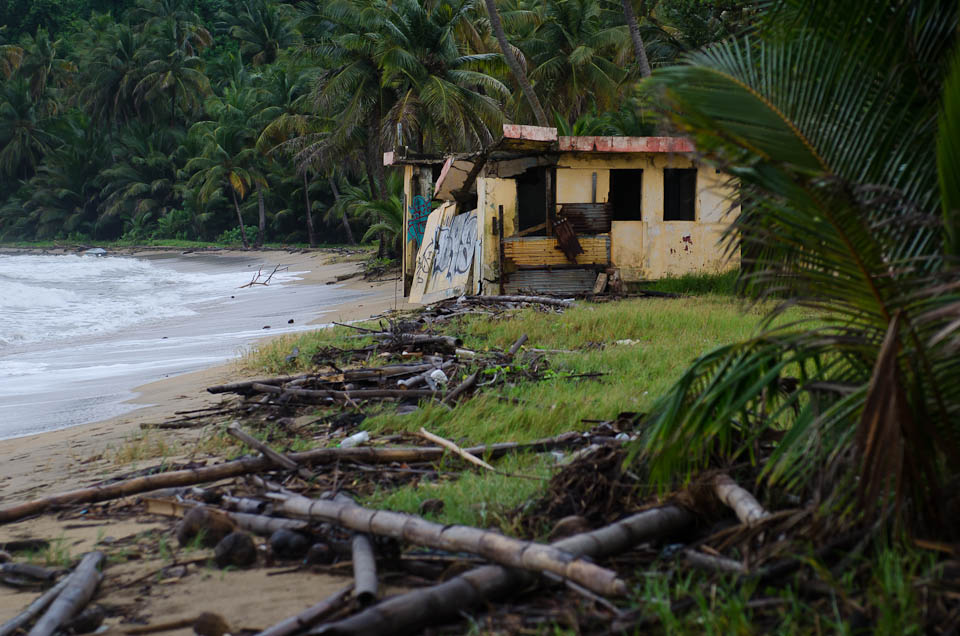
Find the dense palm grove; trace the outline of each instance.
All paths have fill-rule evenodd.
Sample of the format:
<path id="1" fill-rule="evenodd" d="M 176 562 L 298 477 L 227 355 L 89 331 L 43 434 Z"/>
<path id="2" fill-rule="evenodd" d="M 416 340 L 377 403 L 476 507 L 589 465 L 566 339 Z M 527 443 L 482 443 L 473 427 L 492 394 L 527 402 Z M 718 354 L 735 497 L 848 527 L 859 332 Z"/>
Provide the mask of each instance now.
<path id="1" fill-rule="evenodd" d="M 266 0 L 169 0 L 40 2 L 0 1 L 0 190 L 0 239 L 144 240 L 167 238 L 227 241 L 342 242 L 398 231 L 401 207 L 396 181 L 382 168 L 381 153 L 399 144 L 423 152 L 477 150 L 497 136 L 503 122 L 548 123 L 579 134 L 644 134 L 653 128 L 637 83 L 642 74 L 621 0 L 503 0 L 495 4 L 512 59 L 505 60 L 487 13 L 488 3 L 472 0 L 342 0 L 285 3 Z M 633 12 L 653 67 L 672 63 L 679 55 L 743 29 L 746 12 L 731 1 L 677 0 L 634 3 Z M 535 115 L 506 62 L 518 62 L 543 111 Z"/>

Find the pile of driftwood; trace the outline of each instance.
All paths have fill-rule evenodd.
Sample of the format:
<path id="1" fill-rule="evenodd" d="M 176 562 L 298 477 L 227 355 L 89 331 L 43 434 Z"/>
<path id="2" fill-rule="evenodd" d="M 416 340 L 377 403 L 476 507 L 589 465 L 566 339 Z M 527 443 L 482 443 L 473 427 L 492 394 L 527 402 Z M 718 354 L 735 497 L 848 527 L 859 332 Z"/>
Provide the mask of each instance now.
<path id="1" fill-rule="evenodd" d="M 690 486 L 665 499 L 650 490 L 641 466 L 627 463 L 624 442 L 634 438 L 640 416 L 625 412 L 613 421 L 583 421 L 595 428 L 524 444 L 505 443 L 467 448 L 422 429 L 406 446 L 395 445 L 400 435 L 294 453 L 252 435 L 256 413 L 263 423 L 300 407 L 329 406 L 327 442 L 346 436 L 337 420 L 351 425 L 362 419 L 365 405 L 397 402 L 411 409 L 430 401 L 454 410 L 463 398 L 519 378 L 542 379 L 550 361 L 542 351 L 524 347 L 526 336 L 504 351 L 476 351 L 454 337 L 423 332 L 436 324 L 475 312 L 503 313 L 534 302 L 541 311 L 563 311 L 563 304 L 515 298 L 495 300 L 455 299 L 435 305 L 414 320 L 391 322 L 378 330 L 350 327 L 372 344 L 317 352 L 312 373 L 210 387 L 211 393 L 240 395 L 241 402 L 183 414 L 178 425 L 190 426 L 225 416 L 236 420 L 225 432 L 256 454 L 218 463 L 199 462 L 136 472 L 70 492 L 0 508 L 0 525 L 42 514 L 105 516 L 132 509 L 168 520 L 168 532 L 183 545 L 204 545 L 210 552 L 201 559 L 223 569 L 282 565 L 351 577 L 339 592 L 274 625 L 235 625 L 199 606 L 194 617 L 140 624 L 123 619 L 114 629 L 131 636 L 192 627 L 201 636 L 243 633 L 264 635 L 421 633 L 428 625 L 455 623 L 451 633 L 463 633 L 463 616 L 484 613 L 493 632 L 537 631 L 538 621 L 562 623 L 574 605 L 580 608 L 572 626 L 581 633 L 637 633 L 661 620 L 654 606 L 664 600 L 644 597 L 638 572 L 665 578 L 690 568 L 704 571 L 715 595 L 717 583 L 752 590 L 743 611 L 766 612 L 771 631 L 786 600 L 777 596 L 777 588 L 798 589 L 813 606 L 859 608 L 823 583 L 810 563 L 827 564 L 836 578 L 864 553 L 880 526 L 859 527 L 819 516 L 815 500 L 769 511 L 739 484 L 755 480 L 756 466 L 729 466 L 704 473 Z M 501 473 L 496 460 L 512 453 L 549 453 L 563 457 L 542 496 L 511 514 L 512 537 L 486 528 L 438 524 L 426 518 L 442 509 L 441 500 L 424 500 L 417 515 L 364 507 L 356 502 L 375 488 L 456 477 L 468 469 Z M 111 573 L 99 551 L 83 556 L 70 573 L 28 565 L 19 555 L 30 545 L 0 545 L 0 584 L 48 589 L 17 616 L 0 625 L 0 636 L 90 633 L 109 617 L 101 581 Z M 703 594 L 665 600 L 675 615 L 697 608 Z M 382 582 L 399 573 L 411 591 L 385 598 Z M 940 613 L 955 621 L 960 612 L 949 598 Z M 158 572 L 146 572 L 138 581 L 146 582 Z"/>
<path id="2" fill-rule="evenodd" d="M 272 449 L 234 424 L 229 433 L 258 451 L 261 455 L 203 467 L 142 476 L 65 493 L 0 510 L 0 523 L 9 523 L 39 513 L 137 495 L 146 512 L 174 518 L 176 538 L 182 545 L 197 542 L 214 549 L 212 559 L 219 567 L 246 567 L 288 561 L 320 565 L 343 559 L 352 565 L 353 583 L 334 596 L 259 632 L 262 636 L 284 636 L 294 634 L 391 634 L 415 632 L 426 625 L 459 619 L 463 611 L 476 608 L 519 589 L 560 584 L 582 598 L 611 610 L 619 628 L 629 629 L 649 619 L 616 609 L 615 601 L 625 598 L 629 589 L 621 574 L 594 561 L 651 542 L 673 543 L 696 525 L 696 505 L 666 504 L 622 517 L 608 524 L 544 543 L 516 539 L 488 529 L 441 525 L 414 515 L 364 508 L 342 491 L 318 492 L 317 475 L 333 463 L 411 467 L 450 453 L 486 470 L 496 470 L 489 462 L 507 453 L 581 449 L 568 470 L 584 474 L 575 466 L 620 445 L 611 436 L 574 433 L 532 443 L 463 448 L 423 431 L 425 440 L 441 442 L 435 446 L 333 448 L 288 454 Z M 84 556 L 71 574 L 56 582 L 56 573 L 11 563 L 3 564 L 3 572 L 44 582 L 52 587 L 15 618 L 0 626 L 0 636 L 13 635 L 32 623 L 29 635 L 52 634 L 63 629 L 79 634 L 97 628 L 105 613 L 96 605 L 84 612 L 102 578 L 103 554 L 95 551 Z M 740 533 L 776 532 L 775 520 L 790 521 L 785 515 L 769 515 L 752 496 L 723 473 L 710 478 L 710 497 L 729 506 L 740 521 L 724 532 L 727 537 Z M 381 600 L 378 571 L 381 564 L 393 569 L 418 565 L 421 576 L 432 563 L 473 562 L 475 567 L 445 581 Z M 683 548 L 684 558 L 697 567 L 768 578 L 800 565 L 797 561 L 752 573 L 740 562 L 719 555 L 716 550 L 704 551 L 712 537 Z M 126 634 L 144 634 L 193 625 L 200 635 L 212 624 L 223 626 L 216 635 L 230 631 L 224 618 L 200 613 L 196 619 L 128 628 Z M 404 554 L 401 545 L 429 548 Z"/>

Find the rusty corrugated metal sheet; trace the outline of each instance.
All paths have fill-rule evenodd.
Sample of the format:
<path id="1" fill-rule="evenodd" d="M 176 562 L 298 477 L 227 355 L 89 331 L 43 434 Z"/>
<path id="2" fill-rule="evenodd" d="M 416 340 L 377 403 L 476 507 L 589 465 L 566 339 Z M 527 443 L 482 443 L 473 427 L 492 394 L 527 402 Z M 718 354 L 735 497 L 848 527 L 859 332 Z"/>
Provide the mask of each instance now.
<path id="1" fill-rule="evenodd" d="M 505 258 L 517 265 L 526 266 L 553 265 L 567 265 L 571 263 L 560 249 L 557 240 L 552 237 L 524 237 L 520 238 L 507 238 L 503 241 Z M 579 237 L 579 243 L 584 252 L 577 256 L 577 264 L 586 265 L 607 265 L 610 260 L 610 239 L 608 235 L 601 236 Z"/>
<path id="2" fill-rule="evenodd" d="M 581 236 L 586 235 L 606 234 L 610 232 L 613 215 L 613 204 L 609 203 L 569 203 L 563 204 L 559 213 L 563 217 L 569 220 L 577 234 Z"/>
<path id="3" fill-rule="evenodd" d="M 597 278 L 597 271 L 593 269 L 564 269 L 562 270 L 522 270 L 509 274 L 504 286 L 504 293 L 513 294 L 529 292 L 538 294 L 565 295 L 573 295 L 592 291 L 595 282 Z"/>

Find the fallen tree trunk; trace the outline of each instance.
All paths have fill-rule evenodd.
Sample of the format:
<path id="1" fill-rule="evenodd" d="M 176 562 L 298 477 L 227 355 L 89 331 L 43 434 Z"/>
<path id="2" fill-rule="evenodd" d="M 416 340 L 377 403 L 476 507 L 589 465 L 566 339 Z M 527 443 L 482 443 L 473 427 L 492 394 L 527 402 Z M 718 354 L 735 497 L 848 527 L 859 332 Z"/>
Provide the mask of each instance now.
<path id="1" fill-rule="evenodd" d="M 241 459 L 207 467 L 181 470 L 134 478 L 108 484 L 80 489 L 14 505 L 0 510 L 0 524 L 19 520 L 58 506 L 105 501 L 165 488 L 190 486 L 270 470 L 277 466 L 268 458 L 258 457 Z M 369 464 L 378 464 L 398 462 L 425 462 L 438 460 L 447 450 L 441 447 L 407 447 L 387 448 L 353 447 L 349 448 L 326 448 L 290 454 L 290 458 L 303 465 L 321 465 L 344 461 L 354 461 Z M 474 455 L 498 457 L 510 452 L 525 450 L 543 452 L 574 445 L 584 439 L 579 433 L 571 432 L 556 437 L 524 444 L 504 443 L 464 449 Z"/>
<path id="2" fill-rule="evenodd" d="M 729 476 L 725 474 L 717 474 L 713 481 L 714 492 L 720 500 L 732 509 L 743 524 L 753 525 L 770 514 L 761 506 L 751 493 L 741 487 Z"/>
<path id="3" fill-rule="evenodd" d="M 613 571 L 575 557 L 565 551 L 552 546 L 514 539 L 494 532 L 466 526 L 446 526 L 411 515 L 389 511 L 367 509 L 348 501 L 310 499 L 297 495 L 276 495 L 279 500 L 278 510 L 288 514 L 331 522 L 356 531 L 391 537 L 416 544 L 454 552 L 466 551 L 507 566 L 539 572 L 549 572 L 573 581 L 599 594 L 610 595 L 626 594 L 626 586 Z"/>
<path id="4" fill-rule="evenodd" d="M 257 634 L 256 636 L 288 636 L 314 624 L 339 607 L 354 586 L 351 585 L 295 616 L 286 619 Z"/>
<path id="5" fill-rule="evenodd" d="M 26 625 L 45 610 L 59 595 L 67 585 L 69 581 L 69 576 L 64 578 L 58 583 L 32 602 L 24 611 L 12 619 L 0 626 L 0 636 L 9 636 L 15 633 L 22 627 Z"/>
<path id="6" fill-rule="evenodd" d="M 517 295 L 500 295 L 496 296 L 472 296 L 467 299 L 470 301 L 485 303 L 514 302 L 519 303 L 548 305 L 568 308 L 574 305 L 574 301 L 558 299 L 550 297 Z"/>
<path id="7" fill-rule="evenodd" d="M 464 610 L 483 604 L 487 600 L 502 596 L 512 589 L 532 583 L 532 577 L 525 572 L 492 565 L 477 568 L 436 586 L 419 589 L 385 600 L 372 607 L 340 621 L 322 626 L 309 633 L 345 636 L 415 633 L 425 625 L 460 619 Z M 693 514 L 673 505 L 642 512 L 600 529 L 561 540 L 551 545 L 575 555 L 584 555 L 596 558 L 621 552 L 636 544 L 679 531 L 693 522 Z"/>
<path id="8" fill-rule="evenodd" d="M 103 552 L 95 551 L 86 554 L 69 578 L 65 587 L 52 603 L 47 611 L 36 623 L 27 636 L 50 636 L 85 606 L 93 596 L 102 579 L 102 575 L 99 568 L 104 559 Z"/>

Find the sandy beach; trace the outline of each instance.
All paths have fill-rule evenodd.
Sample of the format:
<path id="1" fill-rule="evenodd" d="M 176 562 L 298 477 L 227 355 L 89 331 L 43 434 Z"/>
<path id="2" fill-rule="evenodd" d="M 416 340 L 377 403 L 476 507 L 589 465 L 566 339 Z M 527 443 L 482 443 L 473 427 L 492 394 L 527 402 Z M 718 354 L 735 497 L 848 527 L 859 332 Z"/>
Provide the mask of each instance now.
<path id="1" fill-rule="evenodd" d="M 132 442 L 158 443 L 177 451 L 166 461 L 180 461 L 192 458 L 191 448 L 201 433 L 194 430 L 142 432 L 141 423 L 162 421 L 176 412 L 204 408 L 218 403 L 222 398 L 205 392 L 207 386 L 250 377 L 236 361 L 206 369 L 166 378 L 137 387 L 132 411 L 118 417 L 52 432 L 0 441 L 0 501 L 7 505 L 92 484 L 110 476 L 151 465 L 151 459 L 125 465 L 118 450 Z M 300 610 L 342 585 L 342 580 L 305 573 L 271 577 L 270 602 L 250 608 L 239 594 L 234 602 L 229 590 L 263 583 L 269 569 L 242 573 L 243 582 L 233 577 L 228 585 L 209 573 L 186 578 L 157 597 L 135 600 L 137 589 L 131 588 L 131 603 L 147 603 L 146 615 L 177 617 L 178 607 L 196 609 L 198 599 L 208 599 L 211 611 L 234 616 L 237 625 L 262 626 Z M 336 282 L 338 290 L 364 293 L 359 299 L 314 309 L 319 314 L 311 323 L 349 322 L 405 308 L 392 280 L 367 281 L 358 276 L 338 282 L 338 278 L 360 271 L 359 257 L 321 251 L 247 251 L 196 252 L 198 258 L 237 259 L 289 266 L 290 271 L 301 272 L 297 286 L 318 286 Z M 98 523 L 65 522 L 49 514 L 39 518 L 0 527 L 0 543 L 21 538 L 44 538 L 57 541 L 74 556 L 92 548 L 106 534 L 113 540 L 126 540 L 159 526 L 155 517 Z M 0 619 L 11 616 L 28 604 L 35 594 L 0 586 Z M 110 586 L 139 576 L 158 564 L 135 560 L 112 569 Z M 125 254 L 152 259 L 183 258 L 189 256 L 178 250 L 132 251 Z M 173 634 L 191 634 L 189 629 L 167 632 Z"/>

